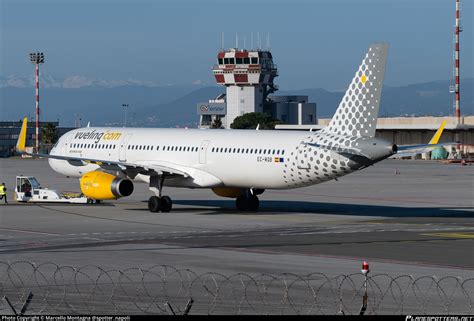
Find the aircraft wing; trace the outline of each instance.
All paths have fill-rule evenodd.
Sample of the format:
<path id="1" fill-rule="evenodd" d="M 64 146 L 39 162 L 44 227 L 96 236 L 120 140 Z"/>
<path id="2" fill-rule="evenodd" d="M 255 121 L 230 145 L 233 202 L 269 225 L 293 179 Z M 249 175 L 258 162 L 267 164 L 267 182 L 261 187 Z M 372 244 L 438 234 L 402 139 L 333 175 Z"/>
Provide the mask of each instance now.
<path id="1" fill-rule="evenodd" d="M 34 153 L 28 153 L 26 150 L 26 135 L 27 119 L 25 116 L 22 126 L 19 137 L 17 142 L 16 149 L 19 153 L 39 157 L 49 158 L 68 161 L 71 165 L 78 166 L 83 166 L 89 164 L 95 164 L 106 170 L 119 170 L 124 172 L 128 175 L 133 177 L 137 174 L 151 175 L 156 174 L 160 175 L 163 173 L 187 177 L 191 176 L 186 171 L 171 163 L 161 163 L 158 161 L 137 163 L 133 163 L 87 158 L 66 156 L 50 154 Z"/>

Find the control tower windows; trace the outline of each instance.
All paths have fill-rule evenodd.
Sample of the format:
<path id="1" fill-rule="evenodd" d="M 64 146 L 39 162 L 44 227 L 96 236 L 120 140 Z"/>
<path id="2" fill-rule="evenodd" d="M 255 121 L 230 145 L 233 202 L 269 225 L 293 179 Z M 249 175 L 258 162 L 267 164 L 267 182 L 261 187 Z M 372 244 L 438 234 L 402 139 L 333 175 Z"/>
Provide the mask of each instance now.
<path id="1" fill-rule="evenodd" d="M 247 57 L 242 59 L 244 59 L 244 64 L 250 64 L 250 58 Z M 253 60 L 254 59 L 258 59 L 256 58 L 252 58 L 252 62 Z"/>
<path id="2" fill-rule="evenodd" d="M 236 58 L 236 64 L 242 64 L 243 62 L 243 58 Z"/>
<path id="3" fill-rule="evenodd" d="M 254 64 L 258 64 L 258 58 L 256 57 L 252 57 L 251 59 L 251 63 Z M 247 59 L 249 59 L 248 57 Z"/>
<path id="4" fill-rule="evenodd" d="M 221 65 L 223 64 L 223 59 L 222 58 L 218 58 L 218 64 Z"/>
<path id="5" fill-rule="evenodd" d="M 235 59 L 233 58 L 224 58 L 224 64 L 235 64 Z"/>

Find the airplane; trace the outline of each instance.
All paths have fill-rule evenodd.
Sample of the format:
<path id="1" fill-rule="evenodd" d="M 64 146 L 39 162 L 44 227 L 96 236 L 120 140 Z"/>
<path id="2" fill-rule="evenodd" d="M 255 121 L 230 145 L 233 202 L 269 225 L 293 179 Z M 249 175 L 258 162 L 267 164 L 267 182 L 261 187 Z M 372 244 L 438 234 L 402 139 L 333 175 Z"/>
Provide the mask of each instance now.
<path id="1" fill-rule="evenodd" d="M 60 138 L 49 154 L 28 153 L 33 156 L 46 157 L 53 170 L 66 176 L 80 178 L 80 188 L 84 195 L 97 201 L 118 199 L 132 194 L 135 182 L 146 182 L 153 194 L 148 201 L 149 212 L 170 212 L 172 208 L 172 198 L 163 194 L 164 186 L 188 188 L 209 188 L 218 196 L 236 198 L 236 208 L 240 211 L 259 211 L 259 196 L 267 189 L 292 189 L 326 182 L 370 166 L 397 153 L 397 144 L 375 137 L 375 133 L 388 49 L 388 44 L 377 43 L 370 46 L 328 126 L 317 132 L 262 130 L 230 130 L 87 127 L 69 131 Z M 25 149 L 27 120 L 25 117 L 17 144 L 17 150 L 21 153 L 27 153 Z"/>
<path id="2" fill-rule="evenodd" d="M 457 144 L 453 142 L 445 143 L 439 143 L 439 140 L 442 134 L 447 122 L 448 121 L 444 120 L 438 129 L 428 143 L 429 144 L 413 145 L 398 145 L 398 149 L 401 150 L 389 158 L 396 158 L 411 157 L 416 155 L 430 152 L 436 147 L 444 146 L 449 145 L 453 145 Z"/>

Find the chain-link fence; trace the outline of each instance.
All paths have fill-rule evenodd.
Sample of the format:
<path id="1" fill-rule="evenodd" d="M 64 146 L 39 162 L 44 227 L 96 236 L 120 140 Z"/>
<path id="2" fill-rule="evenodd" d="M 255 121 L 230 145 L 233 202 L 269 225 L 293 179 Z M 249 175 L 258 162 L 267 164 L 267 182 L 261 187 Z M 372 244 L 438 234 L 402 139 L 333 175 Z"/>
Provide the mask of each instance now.
<path id="1" fill-rule="evenodd" d="M 226 275 L 211 272 L 201 273 L 165 265 L 159 265 L 146 268 L 104 269 L 93 264 L 81 267 L 63 266 L 52 263 L 36 264 L 29 262 L 0 263 L 0 314 L 198 314 L 359 314 L 362 310 L 367 314 L 473 314 L 474 278 L 463 279 L 452 276 L 440 278 L 432 276 L 415 277 L 408 275 L 391 276 L 386 274 L 360 273 L 333 276 L 323 273 L 313 273 L 305 275 L 286 273 L 275 275 L 264 274 L 252 275 L 241 273 Z"/>

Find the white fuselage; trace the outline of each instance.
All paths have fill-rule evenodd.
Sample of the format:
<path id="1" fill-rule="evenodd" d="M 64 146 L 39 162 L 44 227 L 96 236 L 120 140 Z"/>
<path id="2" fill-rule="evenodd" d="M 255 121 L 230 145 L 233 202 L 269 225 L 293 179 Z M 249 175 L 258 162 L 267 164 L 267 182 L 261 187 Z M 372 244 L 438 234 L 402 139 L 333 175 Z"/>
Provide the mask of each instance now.
<path id="1" fill-rule="evenodd" d="M 86 127 L 71 131 L 62 136 L 51 152 L 52 155 L 113 161 L 144 166 L 155 164 L 181 170 L 191 175 L 187 177 L 175 177 L 166 180 L 166 186 L 201 188 L 225 187 L 275 189 L 295 188 L 319 183 L 342 176 L 362 167 L 338 153 L 307 145 L 308 142 L 321 143 L 344 141 L 354 143 L 354 138 L 329 136 L 319 132 L 299 132 L 268 130 L 221 130 L 129 128 Z M 84 164 L 51 158 L 48 163 L 56 171 L 67 176 L 80 177 L 84 174 L 99 168 L 96 164 Z M 148 182 L 149 176 L 141 173 L 131 179 Z"/>

